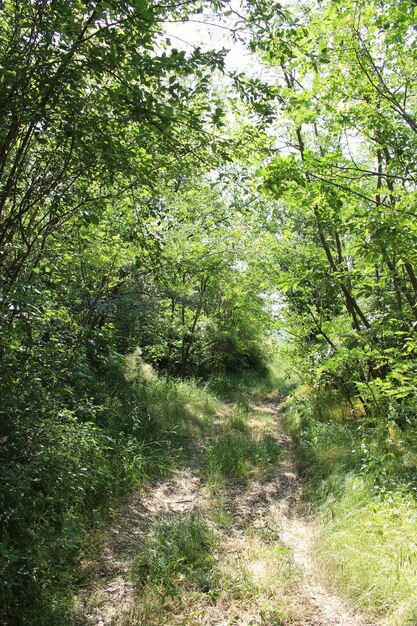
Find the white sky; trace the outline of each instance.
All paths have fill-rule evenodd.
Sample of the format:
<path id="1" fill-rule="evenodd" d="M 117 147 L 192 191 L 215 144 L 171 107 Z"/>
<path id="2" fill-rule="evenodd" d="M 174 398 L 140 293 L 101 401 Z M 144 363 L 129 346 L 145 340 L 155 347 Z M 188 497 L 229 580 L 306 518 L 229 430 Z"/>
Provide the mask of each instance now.
<path id="1" fill-rule="evenodd" d="M 243 42 L 233 40 L 232 30 L 238 18 L 234 15 L 220 19 L 216 16 L 202 15 L 194 15 L 193 21 L 181 23 L 166 23 L 167 36 L 171 38 L 173 46 L 179 49 L 187 50 L 194 46 L 200 46 L 203 51 L 227 49 L 226 66 L 227 70 L 232 71 L 244 72 L 250 75 L 259 75 L 261 68 L 257 59 Z M 238 0 L 232 0 L 229 5 L 231 10 L 235 10 L 242 14 L 242 9 Z"/>

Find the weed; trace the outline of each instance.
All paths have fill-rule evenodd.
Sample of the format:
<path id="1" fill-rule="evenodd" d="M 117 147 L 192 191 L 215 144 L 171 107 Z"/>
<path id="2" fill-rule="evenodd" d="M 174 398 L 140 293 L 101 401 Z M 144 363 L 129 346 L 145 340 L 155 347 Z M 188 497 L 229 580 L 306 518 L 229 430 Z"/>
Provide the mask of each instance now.
<path id="1" fill-rule="evenodd" d="M 237 410 L 230 415 L 229 422 L 230 429 L 233 431 L 237 431 L 243 434 L 247 434 L 249 431 L 248 419 L 249 417 L 248 413 Z"/>
<path id="2" fill-rule="evenodd" d="M 268 610 L 262 610 L 258 619 L 251 621 L 248 626 L 290 626 L 293 622 L 293 614 L 292 607 L 285 601 L 281 601 Z"/>

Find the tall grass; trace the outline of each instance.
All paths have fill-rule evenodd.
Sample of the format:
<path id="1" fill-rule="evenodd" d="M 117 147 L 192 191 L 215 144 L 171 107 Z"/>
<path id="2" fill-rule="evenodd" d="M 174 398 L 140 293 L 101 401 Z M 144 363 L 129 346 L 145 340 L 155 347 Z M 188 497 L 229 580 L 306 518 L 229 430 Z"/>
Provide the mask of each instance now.
<path id="1" fill-rule="evenodd" d="M 304 389 L 292 400 L 284 418 L 285 427 L 295 438 L 300 466 L 306 478 L 306 493 L 317 508 L 319 522 L 316 561 L 324 576 L 332 586 L 363 610 L 380 619 L 381 623 L 398 626 L 413 623 L 417 618 L 417 506 L 414 495 L 412 476 L 415 471 L 415 445 L 412 440 L 413 427 L 403 431 L 387 417 L 385 422 L 361 415 L 359 410 L 352 410 L 334 390 L 311 395 Z"/>
<path id="2" fill-rule="evenodd" d="M 328 576 L 336 582 L 336 586 L 359 606 L 377 615 L 389 615 L 387 623 L 407 624 L 415 616 L 414 611 L 417 607 L 417 509 L 416 504 L 395 491 L 383 499 L 375 495 L 371 479 L 348 474 L 340 487 L 337 498 L 330 496 L 321 506 L 322 528 L 318 538 L 318 560 L 326 570 Z"/>

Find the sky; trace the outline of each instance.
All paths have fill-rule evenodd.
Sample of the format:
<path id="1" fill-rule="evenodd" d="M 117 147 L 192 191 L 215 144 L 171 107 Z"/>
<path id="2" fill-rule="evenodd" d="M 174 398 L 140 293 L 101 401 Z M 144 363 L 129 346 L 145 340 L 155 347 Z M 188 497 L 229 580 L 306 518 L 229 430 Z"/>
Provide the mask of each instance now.
<path id="1" fill-rule="evenodd" d="M 234 15 L 220 19 L 216 16 L 210 17 L 206 15 L 195 15 L 192 21 L 177 23 L 166 23 L 167 33 L 175 47 L 186 50 L 194 46 L 200 46 L 203 51 L 212 49 L 219 50 L 225 48 L 229 51 L 226 57 L 226 70 L 244 72 L 253 76 L 255 66 L 260 64 L 243 42 L 233 40 L 232 30 L 237 19 Z M 238 11 L 241 15 L 242 9 L 238 0 L 231 0 L 229 9 Z"/>

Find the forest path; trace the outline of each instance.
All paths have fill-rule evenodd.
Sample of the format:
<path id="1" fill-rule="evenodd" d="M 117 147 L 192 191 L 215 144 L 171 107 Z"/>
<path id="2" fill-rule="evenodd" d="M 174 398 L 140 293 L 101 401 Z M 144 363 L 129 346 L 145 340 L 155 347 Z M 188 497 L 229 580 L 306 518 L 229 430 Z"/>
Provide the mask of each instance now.
<path id="1" fill-rule="evenodd" d="M 280 405 L 271 400 L 266 400 L 257 406 L 251 407 L 246 423 L 233 421 L 233 408 L 220 413 L 209 436 L 196 447 L 188 461 L 168 479 L 150 482 L 145 493 L 133 495 L 115 514 L 106 545 L 96 560 L 85 565 L 89 582 L 77 599 L 75 624 L 93 626 L 377 626 L 350 611 L 342 601 L 325 588 L 314 565 L 315 520 L 308 515 L 302 496 L 302 482 L 297 472 L 292 442 L 280 427 Z M 141 550 L 147 535 L 160 520 L 189 519 L 193 511 L 198 511 L 214 530 L 216 541 L 213 563 L 214 589 L 196 588 L 181 574 L 176 583 L 176 593 L 146 585 L 139 588 L 132 583 L 130 573 L 134 557 Z M 225 480 L 220 482 L 201 468 L 208 450 L 222 449 L 222 441 L 232 442 L 237 434 L 237 441 L 249 436 L 262 465 L 262 448 L 267 440 L 282 451 L 279 460 L 256 468 L 256 459 L 244 480 Z M 240 453 L 238 447 L 232 450 L 236 458 Z"/>

